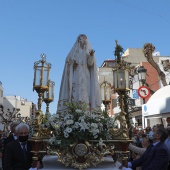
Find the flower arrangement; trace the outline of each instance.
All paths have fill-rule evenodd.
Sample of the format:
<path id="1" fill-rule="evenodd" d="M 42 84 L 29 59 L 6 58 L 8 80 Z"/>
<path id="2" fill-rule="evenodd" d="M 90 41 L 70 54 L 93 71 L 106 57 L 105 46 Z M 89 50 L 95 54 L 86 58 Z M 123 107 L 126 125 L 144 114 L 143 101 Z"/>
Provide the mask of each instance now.
<path id="1" fill-rule="evenodd" d="M 67 111 L 64 112 L 51 115 L 50 114 L 46 115 L 46 120 L 45 118 L 44 124 L 53 131 L 53 136 L 49 139 L 49 143 L 52 145 L 59 146 L 62 148 L 64 148 L 72 144 L 76 143 L 80 141 L 97 140 L 107 140 L 111 139 L 111 135 L 109 129 L 113 129 L 114 123 L 114 119 L 108 116 L 107 113 L 103 112 L 92 112 L 88 111 L 87 106 L 85 103 L 81 104 L 79 103 L 74 102 L 70 103 L 65 103 L 66 107 L 67 107 Z"/>

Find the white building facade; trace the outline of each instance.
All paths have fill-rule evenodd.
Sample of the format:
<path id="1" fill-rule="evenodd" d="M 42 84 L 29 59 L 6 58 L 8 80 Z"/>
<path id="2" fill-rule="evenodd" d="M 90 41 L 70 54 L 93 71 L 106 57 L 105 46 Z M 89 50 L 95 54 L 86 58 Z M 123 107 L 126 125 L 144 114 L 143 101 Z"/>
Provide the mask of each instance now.
<path id="1" fill-rule="evenodd" d="M 30 117 L 32 113 L 32 102 L 30 101 L 26 101 L 28 100 L 20 97 L 21 96 L 17 96 L 13 95 L 15 96 L 7 96 L 3 97 L 4 108 L 4 112 L 7 112 L 8 108 L 12 113 L 13 109 L 14 109 L 20 113 L 22 117 Z"/>

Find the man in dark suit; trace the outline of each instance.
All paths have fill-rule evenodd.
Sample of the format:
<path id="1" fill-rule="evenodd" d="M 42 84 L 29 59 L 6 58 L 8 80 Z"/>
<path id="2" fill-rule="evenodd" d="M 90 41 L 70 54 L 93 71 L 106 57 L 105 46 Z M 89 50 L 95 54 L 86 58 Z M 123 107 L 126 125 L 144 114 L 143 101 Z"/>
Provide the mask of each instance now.
<path id="1" fill-rule="evenodd" d="M 138 159 L 135 160 L 131 162 L 128 162 L 128 167 L 131 168 L 135 168 L 141 166 L 142 166 L 142 170 L 167 170 L 169 157 L 168 154 L 168 150 L 164 142 L 167 137 L 167 130 L 162 127 L 158 126 L 154 128 L 153 133 L 153 144 L 149 145 L 147 149 L 143 155 Z"/>
<path id="2" fill-rule="evenodd" d="M 5 137 L 3 144 L 4 142 L 4 146 L 8 143 L 12 141 L 17 139 L 17 137 L 15 131 L 15 127 L 20 123 L 18 122 L 12 122 L 10 125 L 10 130 L 11 130 L 10 134 L 6 139 Z"/>
<path id="3" fill-rule="evenodd" d="M 28 143 L 29 126 L 26 124 L 20 123 L 22 124 L 17 125 L 15 129 L 16 130 L 17 138 L 19 139 L 15 140 L 14 140 L 6 145 L 5 149 L 4 160 L 4 170 L 28 170 L 31 166 L 32 160 L 32 156 L 30 150 L 31 152 L 31 146 L 29 142 Z"/>
<path id="4" fill-rule="evenodd" d="M 10 125 L 10 131 L 11 129 L 10 135 L 3 140 L 3 146 L 4 148 L 2 154 L 2 166 L 4 170 L 4 159 L 5 147 L 8 143 L 13 141 L 18 139 L 17 138 L 15 131 L 15 127 L 20 123 L 18 122 L 12 122 Z"/>

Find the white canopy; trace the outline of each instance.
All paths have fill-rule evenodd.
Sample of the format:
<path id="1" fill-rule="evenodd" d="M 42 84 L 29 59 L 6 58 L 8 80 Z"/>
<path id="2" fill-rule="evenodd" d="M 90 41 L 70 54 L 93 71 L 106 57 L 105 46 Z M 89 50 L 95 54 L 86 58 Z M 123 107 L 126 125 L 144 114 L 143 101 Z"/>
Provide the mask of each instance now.
<path id="1" fill-rule="evenodd" d="M 166 113 L 170 113 L 170 85 L 168 85 L 166 86 L 161 88 L 154 93 L 150 98 L 146 104 L 142 105 L 142 115 L 145 116 L 160 114 Z"/>

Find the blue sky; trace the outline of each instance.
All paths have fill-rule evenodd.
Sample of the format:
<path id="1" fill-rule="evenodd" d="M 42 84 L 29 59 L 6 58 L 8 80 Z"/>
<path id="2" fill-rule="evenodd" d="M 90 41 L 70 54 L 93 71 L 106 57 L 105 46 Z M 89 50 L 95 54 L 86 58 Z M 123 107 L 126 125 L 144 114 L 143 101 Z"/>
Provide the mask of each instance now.
<path id="1" fill-rule="evenodd" d="M 162 1 L 158 0 L 77 0 L 0 0 L 0 80 L 3 84 L 4 91 L 4 95 L 16 95 L 38 104 L 37 103 L 38 96 L 36 92 L 32 90 L 33 78 L 33 68 L 34 62 L 40 60 L 40 54 L 45 53 L 47 57 L 46 61 L 52 64 L 50 79 L 55 82 L 55 98 L 54 102 L 50 104 L 50 112 L 55 113 L 56 111 L 60 85 L 66 56 L 74 44 L 78 35 L 83 33 L 87 35 L 93 49 L 95 49 L 95 54 L 98 68 L 102 64 L 104 60 L 110 59 L 114 59 L 115 39 L 123 46 L 124 50 L 128 48 L 142 48 L 144 43 L 152 42 L 156 48 L 163 56 L 170 56 L 170 1 L 166 0 Z M 42 110 L 45 112 L 45 105 L 43 102 Z"/>

